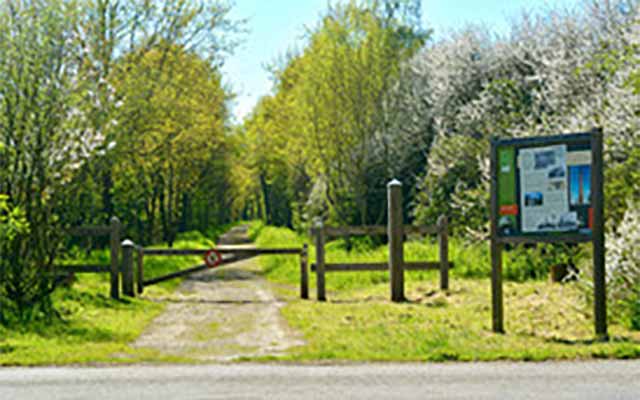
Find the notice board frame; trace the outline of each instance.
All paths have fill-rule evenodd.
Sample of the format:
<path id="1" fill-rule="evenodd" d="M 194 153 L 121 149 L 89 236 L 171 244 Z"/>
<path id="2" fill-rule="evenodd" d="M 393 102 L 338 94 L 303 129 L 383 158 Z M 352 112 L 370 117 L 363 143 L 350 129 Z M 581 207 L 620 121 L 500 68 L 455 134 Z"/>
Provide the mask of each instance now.
<path id="1" fill-rule="evenodd" d="M 602 339 L 607 339 L 607 321 L 606 298 L 604 217 L 603 134 L 601 128 L 596 128 L 589 132 L 562 135 L 513 139 L 492 139 L 490 163 L 491 195 L 490 215 L 491 223 L 490 239 L 492 270 L 491 274 L 492 298 L 492 330 L 497 333 L 505 333 L 504 325 L 502 268 L 502 253 L 506 244 L 549 243 L 592 243 L 593 249 L 594 307 L 595 334 Z M 498 149 L 508 146 L 522 149 L 565 144 L 570 145 L 589 145 L 591 152 L 591 163 L 590 202 L 592 209 L 591 233 L 562 233 L 520 234 L 509 236 L 499 235 L 498 222 L 500 215 L 498 178 Z"/>

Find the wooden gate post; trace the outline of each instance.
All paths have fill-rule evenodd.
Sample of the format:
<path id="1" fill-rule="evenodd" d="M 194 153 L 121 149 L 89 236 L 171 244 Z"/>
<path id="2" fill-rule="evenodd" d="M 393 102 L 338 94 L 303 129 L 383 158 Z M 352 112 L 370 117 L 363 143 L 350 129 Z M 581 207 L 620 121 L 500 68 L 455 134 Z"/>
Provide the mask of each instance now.
<path id="1" fill-rule="evenodd" d="M 120 220 L 115 216 L 110 219 L 110 259 L 111 263 L 110 276 L 110 294 L 112 299 L 119 299 L 119 260 L 120 238 Z"/>
<path id="2" fill-rule="evenodd" d="M 305 243 L 303 246 L 300 256 L 301 278 L 300 295 L 302 299 L 309 299 L 308 286 L 309 277 L 308 274 L 308 245 Z"/>
<path id="3" fill-rule="evenodd" d="M 314 224 L 313 232 L 315 237 L 316 257 L 316 274 L 317 296 L 317 301 L 326 301 L 325 284 L 325 251 L 324 247 L 325 243 L 325 235 L 323 223 L 321 219 L 317 219 Z"/>
<path id="4" fill-rule="evenodd" d="M 403 242 L 404 238 L 403 225 L 402 198 L 402 183 L 395 179 L 388 183 L 388 227 L 389 249 L 389 264 L 391 297 L 391 301 L 396 302 L 400 302 L 405 300 L 404 292 L 403 255 Z"/>
<path id="5" fill-rule="evenodd" d="M 133 255 L 135 245 L 132 241 L 128 239 L 122 242 L 122 286 L 123 294 L 130 297 L 135 297 L 134 284 L 134 273 L 133 262 L 134 264 Z"/>
<path id="6" fill-rule="evenodd" d="M 441 290 L 449 290 L 449 266 L 448 243 L 448 219 L 446 215 L 441 215 L 438 220 L 438 233 L 439 251 L 440 273 L 440 286 Z"/>
<path id="7" fill-rule="evenodd" d="M 137 288 L 138 294 L 142 294 L 144 290 L 144 249 L 142 246 L 138 246 L 137 249 Z"/>

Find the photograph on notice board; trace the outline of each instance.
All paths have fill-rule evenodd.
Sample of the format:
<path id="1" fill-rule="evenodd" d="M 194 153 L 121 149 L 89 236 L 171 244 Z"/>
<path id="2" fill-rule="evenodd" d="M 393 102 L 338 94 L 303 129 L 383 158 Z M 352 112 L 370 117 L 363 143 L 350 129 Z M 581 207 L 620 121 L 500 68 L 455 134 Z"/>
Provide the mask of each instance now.
<path id="1" fill-rule="evenodd" d="M 589 165 L 580 165 L 578 166 L 573 166 L 569 167 L 570 185 L 570 202 L 571 206 L 584 206 L 590 204 L 591 188 L 591 169 Z"/>

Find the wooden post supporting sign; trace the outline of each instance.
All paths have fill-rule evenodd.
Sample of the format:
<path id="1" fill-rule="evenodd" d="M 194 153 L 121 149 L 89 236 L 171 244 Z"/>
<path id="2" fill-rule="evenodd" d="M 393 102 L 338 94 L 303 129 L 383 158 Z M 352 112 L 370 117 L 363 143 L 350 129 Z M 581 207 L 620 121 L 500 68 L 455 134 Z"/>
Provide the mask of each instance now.
<path id="1" fill-rule="evenodd" d="M 492 189 L 490 202 L 491 212 L 491 243 L 490 248 L 492 268 L 491 273 L 492 318 L 492 328 L 494 333 L 504 333 L 503 310 L 502 275 L 502 246 L 497 239 L 497 218 L 492 216 L 498 216 L 498 198 L 496 189 Z M 492 188 L 497 188 L 498 181 L 497 172 L 497 155 L 496 142 L 492 140 L 491 145 L 490 176 Z"/>
<path id="2" fill-rule="evenodd" d="M 608 336 L 607 327 L 606 292 L 605 263 L 605 237 L 604 230 L 603 159 L 603 145 L 602 130 L 598 129 L 593 132 L 591 137 L 592 157 L 592 172 L 591 176 L 593 217 L 593 240 L 594 296 L 595 331 L 597 336 L 605 340 Z"/>

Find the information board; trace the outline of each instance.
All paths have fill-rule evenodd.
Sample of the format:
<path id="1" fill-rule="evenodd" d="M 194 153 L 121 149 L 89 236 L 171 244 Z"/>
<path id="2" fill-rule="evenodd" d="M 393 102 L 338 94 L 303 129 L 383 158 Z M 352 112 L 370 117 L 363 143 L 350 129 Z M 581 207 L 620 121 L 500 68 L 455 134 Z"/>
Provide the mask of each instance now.
<path id="1" fill-rule="evenodd" d="M 503 333 L 502 251 L 506 245 L 541 243 L 593 243 L 594 322 L 596 335 L 600 338 L 607 338 L 605 259 L 603 170 L 603 131 L 599 128 L 591 132 L 566 135 L 515 139 L 495 140 L 491 141 L 491 205 L 492 323 L 494 333 Z"/>
<path id="2" fill-rule="evenodd" d="M 593 228 L 593 212 L 591 194 L 592 151 L 590 134 L 545 138 L 497 141 L 494 148 L 497 153 L 497 196 L 498 200 L 497 225 L 497 235 L 501 237 L 518 236 L 552 235 L 562 233 L 574 233 L 590 236 Z M 563 139 L 565 143 L 555 143 Z"/>

